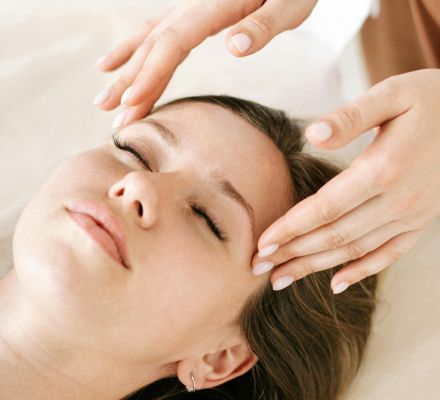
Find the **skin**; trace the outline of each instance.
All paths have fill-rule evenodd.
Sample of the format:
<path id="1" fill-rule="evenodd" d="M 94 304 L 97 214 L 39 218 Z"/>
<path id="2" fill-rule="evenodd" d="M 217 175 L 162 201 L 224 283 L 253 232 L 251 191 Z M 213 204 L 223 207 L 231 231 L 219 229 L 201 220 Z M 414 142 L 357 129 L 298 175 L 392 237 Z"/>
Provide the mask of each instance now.
<path id="1" fill-rule="evenodd" d="M 104 110 L 112 110 L 122 103 L 129 106 L 114 119 L 113 127 L 118 128 L 147 115 L 162 94 L 176 69 L 186 58 L 191 50 L 201 43 L 208 37 L 217 33 L 226 28 L 231 27 L 226 39 L 226 45 L 231 54 L 239 57 L 253 54 L 265 46 L 276 34 L 297 27 L 309 16 L 318 0 L 191 0 L 181 2 L 158 16 L 147 20 L 143 26 L 122 42 L 107 55 L 98 60 L 97 67 L 104 71 L 111 71 L 126 63 L 120 77 L 114 83 L 95 98 L 95 104 Z"/>
<path id="2" fill-rule="evenodd" d="M 318 194 L 299 203 L 264 232 L 258 243 L 258 252 L 251 261 L 256 273 L 272 271 L 272 282 L 275 288 L 279 279 L 299 280 L 309 274 L 349 262 L 333 277 L 331 285 L 334 293 L 339 293 L 351 285 L 386 268 L 412 248 L 422 233 L 440 214 L 439 204 L 440 186 L 438 170 L 439 156 L 431 150 L 438 148 L 440 119 L 438 111 L 440 78 L 438 69 L 417 71 L 389 78 L 372 88 L 358 99 L 321 118 L 307 129 L 306 134 L 312 145 L 322 149 L 336 149 L 344 146 L 364 132 L 375 127 L 382 134 L 344 172 L 323 187 Z M 310 0 L 269 0 L 265 2 L 249 0 L 194 0 L 180 3 L 156 18 L 149 19 L 142 28 L 96 63 L 102 71 L 111 71 L 126 63 L 120 76 L 112 86 L 96 97 L 95 104 L 103 110 L 111 110 L 122 104 L 128 106 L 115 118 L 114 126 L 122 126 L 146 115 L 163 92 L 176 68 L 196 46 L 209 36 L 227 27 L 232 26 L 226 38 L 226 47 L 234 56 L 248 56 L 260 50 L 281 32 L 297 27 L 309 16 L 317 2 Z M 248 49 L 240 51 L 233 39 L 237 34 L 241 34 L 241 46 L 247 43 Z M 329 138 L 322 140 L 322 132 L 331 133 Z M 407 159 L 413 160 L 410 169 Z"/>
<path id="3" fill-rule="evenodd" d="M 334 112 L 324 116 L 319 123 L 328 125 L 333 134 L 327 140 L 319 141 L 313 124 L 306 132 L 309 140 L 318 147 L 332 149 L 340 147 L 371 128 L 378 127 L 375 139 L 354 161 L 351 166 L 325 185 L 314 195 L 297 204 L 263 233 L 258 244 L 260 250 L 272 243 L 279 244 L 278 250 L 268 257 L 253 257 L 253 266 L 262 261 L 270 262 L 277 266 L 272 276 L 272 282 L 288 274 L 297 280 L 311 273 L 333 267 L 339 264 L 349 262 L 346 266 L 336 273 L 331 284 L 334 292 L 339 293 L 351 285 L 386 268 L 410 250 L 424 231 L 440 214 L 440 159 L 438 150 L 440 146 L 440 117 L 437 110 L 440 103 L 440 69 L 427 69 L 392 77 L 374 86 L 364 95 Z"/>
<path id="4" fill-rule="evenodd" d="M 149 151 L 153 172 L 146 170 L 132 155 L 113 146 L 110 141 L 76 156 L 59 166 L 29 202 L 20 217 L 13 238 L 14 267 L 0 282 L 0 356 L 0 398 L 67 399 L 118 399 L 145 385 L 166 376 L 177 376 L 184 385 L 191 386 L 190 371 L 195 375 L 197 389 L 216 386 L 248 371 L 256 361 L 239 329 L 237 318 L 247 298 L 268 283 L 267 277 L 254 278 L 250 266 L 258 235 L 291 206 L 290 183 L 281 153 L 265 135 L 231 112 L 211 104 L 187 103 L 165 108 L 151 115 L 175 133 L 180 142 L 180 150 L 176 152 L 159 140 L 154 128 L 145 124 L 133 124 L 119 131 L 120 138 Z M 123 268 L 96 244 L 70 217 L 64 207 L 69 201 L 86 199 L 105 202 L 122 219 L 127 232 L 129 270 Z M 207 174 L 215 168 L 229 179 L 255 210 L 257 236 L 252 239 L 247 214 L 232 200 L 219 194 L 206 181 Z M 211 231 L 203 218 L 194 214 L 187 204 L 190 199 L 198 201 L 215 212 L 230 237 L 229 243 L 221 242 Z M 138 213 L 139 201 L 143 207 L 143 216 Z"/>

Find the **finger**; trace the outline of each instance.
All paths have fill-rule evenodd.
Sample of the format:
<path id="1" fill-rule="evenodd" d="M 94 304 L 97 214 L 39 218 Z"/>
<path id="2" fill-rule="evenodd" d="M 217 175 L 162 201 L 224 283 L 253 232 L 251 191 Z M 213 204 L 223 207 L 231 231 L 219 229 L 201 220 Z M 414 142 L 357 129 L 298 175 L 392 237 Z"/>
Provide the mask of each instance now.
<path id="1" fill-rule="evenodd" d="M 186 48 L 182 47 L 177 39 L 170 36 L 162 36 L 155 44 L 142 67 L 133 84 L 124 94 L 122 100 L 123 104 L 130 106 L 140 104 L 145 101 L 151 101 L 149 98 L 161 83 L 167 80 L 168 82 L 178 66 L 187 56 L 190 52 Z"/>
<path id="2" fill-rule="evenodd" d="M 324 185 L 313 195 L 308 197 L 297 204 L 265 230 L 259 239 L 258 246 L 260 253 L 265 253 L 264 249 L 274 244 L 281 246 L 296 237 L 304 234 L 324 225 L 331 223 L 345 214 L 381 192 L 380 187 L 376 184 L 375 175 L 364 163 L 359 163 L 355 165 L 353 163 L 349 168 L 343 171 Z"/>
<path id="3" fill-rule="evenodd" d="M 104 110 L 110 110 L 120 105 L 120 101 L 122 94 L 132 83 L 142 67 L 143 63 L 154 44 L 152 40 L 146 39 L 137 49 L 129 61 L 124 68 L 122 74 L 114 84 L 96 97 L 94 103 Z"/>
<path id="4" fill-rule="evenodd" d="M 402 87 L 400 77 L 391 77 L 375 85 L 364 94 L 357 99 L 324 116 L 317 122 L 311 125 L 306 129 L 305 134 L 307 138 L 312 144 L 321 148 L 330 149 L 338 148 L 343 146 L 362 133 L 377 126 L 382 125 L 388 121 L 393 119 L 406 112 L 410 107 L 412 103 L 411 97 L 407 95 Z"/>
<path id="5" fill-rule="evenodd" d="M 145 22 L 139 30 L 128 39 L 121 42 L 108 54 L 97 61 L 96 65 L 100 70 L 108 72 L 113 70 L 125 63 L 133 54 L 142 42 L 155 27 L 161 22 L 165 15 L 163 14 Z"/>
<path id="6" fill-rule="evenodd" d="M 252 54 L 261 49 L 278 34 L 286 30 L 295 28 L 303 22 L 311 12 L 317 1 L 301 1 L 267 0 L 264 5 L 232 27 L 226 38 L 226 44 L 230 52 L 236 56 L 243 56 Z"/>
<path id="7" fill-rule="evenodd" d="M 357 260 L 353 261 L 336 273 L 332 279 L 331 284 L 332 289 L 335 294 L 340 293 L 353 284 L 369 276 L 376 274 L 392 264 L 411 249 L 423 232 L 423 229 L 414 231 L 406 232 L 396 236 L 374 251 Z"/>
<path id="8" fill-rule="evenodd" d="M 174 14 L 169 17 L 170 23 L 164 24 L 153 31 L 151 35 L 155 43 L 150 54 L 142 68 L 142 72 L 136 80 L 129 92 L 124 95 L 124 104 L 130 106 L 136 105 L 146 100 L 161 81 L 172 75 L 178 66 L 186 57 L 191 50 L 198 45 L 209 36 L 224 27 L 228 20 L 229 16 L 219 16 L 215 14 L 216 8 L 208 2 L 204 2 L 199 6 L 196 18 L 194 15 L 195 10 L 191 8 L 176 9 Z"/>
<path id="9" fill-rule="evenodd" d="M 294 239 L 280 247 L 270 258 L 277 265 L 294 257 L 299 257 L 327 250 L 335 249 L 339 248 L 360 238 L 382 226 L 386 225 L 397 218 L 398 216 L 387 203 L 383 200 L 383 196 L 376 196 L 335 221 Z"/>
<path id="10" fill-rule="evenodd" d="M 147 101 L 136 106 L 128 107 L 115 117 L 112 125 L 113 129 L 121 129 L 135 121 L 143 118 L 149 114 L 155 103 L 162 93 L 166 87 L 171 77 L 170 77 L 161 82 L 160 84 L 152 94 Z"/>
<path id="11" fill-rule="evenodd" d="M 383 226 L 355 241 L 335 250 L 328 250 L 301 257 L 295 258 L 276 267 L 272 273 L 271 279 L 274 285 L 281 277 L 288 275 L 292 277 L 294 281 L 299 280 L 310 274 L 328 269 L 362 257 L 372 251 L 373 251 L 394 237 L 404 232 L 401 223 L 394 222 Z"/>

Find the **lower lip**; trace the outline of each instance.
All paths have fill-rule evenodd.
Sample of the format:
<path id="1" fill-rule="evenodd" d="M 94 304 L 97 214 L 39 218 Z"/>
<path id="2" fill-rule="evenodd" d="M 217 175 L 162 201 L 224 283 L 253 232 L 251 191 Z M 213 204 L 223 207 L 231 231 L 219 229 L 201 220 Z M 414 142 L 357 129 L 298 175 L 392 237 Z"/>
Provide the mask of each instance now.
<path id="1" fill-rule="evenodd" d="M 89 234 L 91 238 L 95 240 L 105 252 L 117 262 L 125 267 L 120 256 L 116 245 L 114 241 L 110 235 L 96 223 L 96 221 L 87 214 L 69 211 L 71 218 Z"/>

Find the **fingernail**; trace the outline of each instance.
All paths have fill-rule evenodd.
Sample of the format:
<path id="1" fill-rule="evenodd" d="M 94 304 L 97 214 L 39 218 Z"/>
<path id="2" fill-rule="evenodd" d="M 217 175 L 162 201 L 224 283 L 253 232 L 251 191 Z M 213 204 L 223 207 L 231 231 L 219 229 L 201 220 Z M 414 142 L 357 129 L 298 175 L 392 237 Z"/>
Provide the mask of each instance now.
<path id="1" fill-rule="evenodd" d="M 251 272 L 255 275 L 261 275 L 269 271 L 273 268 L 274 264 L 271 262 L 267 261 L 265 262 L 261 262 L 256 264 Z"/>
<path id="2" fill-rule="evenodd" d="M 125 120 L 127 115 L 127 111 L 125 110 L 124 110 L 116 116 L 114 120 L 112 125 L 113 129 L 117 129 L 123 124 Z"/>
<path id="3" fill-rule="evenodd" d="M 294 280 L 292 276 L 288 275 L 285 275 L 285 276 L 278 278 L 273 284 L 273 290 L 278 291 L 283 289 L 292 284 Z"/>
<path id="4" fill-rule="evenodd" d="M 105 90 L 97 95 L 94 100 L 94 104 L 96 105 L 105 103 L 110 97 L 111 95 L 111 89 L 109 88 Z"/>
<path id="5" fill-rule="evenodd" d="M 258 252 L 258 256 L 261 257 L 265 257 L 274 253 L 279 247 L 279 245 L 278 244 L 274 244 L 265 247 Z"/>
<path id="6" fill-rule="evenodd" d="M 333 287 L 332 288 L 334 294 L 338 294 L 344 291 L 349 287 L 349 283 L 345 281 L 338 284 Z"/>
<path id="7" fill-rule="evenodd" d="M 323 122 L 319 122 L 311 125 L 307 128 L 306 132 L 306 136 L 310 139 L 310 138 L 318 141 L 324 141 L 330 138 L 332 134 L 332 130 L 331 126 L 327 123 Z"/>
<path id="8" fill-rule="evenodd" d="M 100 57 L 96 60 L 95 65 L 96 66 L 101 66 L 99 65 L 103 64 L 107 57 L 105 56 L 101 56 L 103 57 Z"/>
<path id="9" fill-rule="evenodd" d="M 121 99 L 121 104 L 125 104 L 126 101 L 132 96 L 133 92 L 133 86 L 129 86 L 124 92 Z"/>
<path id="10" fill-rule="evenodd" d="M 232 36 L 231 39 L 232 42 L 239 52 L 242 53 L 248 50 L 251 46 L 252 42 L 250 38 L 247 34 L 243 33 L 239 33 Z"/>

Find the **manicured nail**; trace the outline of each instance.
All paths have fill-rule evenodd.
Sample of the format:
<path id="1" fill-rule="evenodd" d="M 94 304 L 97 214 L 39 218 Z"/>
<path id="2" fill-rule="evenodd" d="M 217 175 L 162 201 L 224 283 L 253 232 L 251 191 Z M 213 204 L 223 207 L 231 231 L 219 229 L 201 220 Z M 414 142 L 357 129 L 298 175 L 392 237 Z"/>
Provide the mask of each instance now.
<path id="1" fill-rule="evenodd" d="M 294 280 L 292 276 L 288 275 L 285 275 L 285 276 L 278 278 L 273 284 L 273 290 L 278 291 L 283 289 L 292 284 Z"/>
<path id="2" fill-rule="evenodd" d="M 316 123 L 309 126 L 306 131 L 306 135 L 309 139 L 313 139 L 317 141 L 324 141 L 330 138 L 332 134 L 332 130 L 331 126 L 327 123 L 323 122 L 318 122 L 320 123 Z"/>
<path id="3" fill-rule="evenodd" d="M 105 61 L 107 57 L 105 56 L 101 56 L 103 57 L 100 57 L 96 60 L 95 65 L 97 67 L 104 63 L 104 61 Z"/>
<path id="4" fill-rule="evenodd" d="M 256 264 L 253 268 L 252 273 L 255 275 L 261 275 L 269 271 L 273 268 L 274 264 L 272 262 L 268 261 L 264 262 L 261 262 Z"/>
<path id="5" fill-rule="evenodd" d="M 126 101 L 132 96 L 133 92 L 133 86 L 129 86 L 124 92 L 121 99 L 121 104 L 125 104 Z"/>
<path id="6" fill-rule="evenodd" d="M 274 244 L 265 247 L 258 252 L 258 256 L 261 257 L 265 257 L 274 253 L 279 247 L 279 245 L 278 244 Z"/>
<path id="7" fill-rule="evenodd" d="M 112 125 L 113 129 L 118 129 L 124 122 L 127 116 L 127 110 L 124 110 L 116 116 L 114 120 Z"/>
<path id="8" fill-rule="evenodd" d="M 232 42 L 239 52 L 242 53 L 248 50 L 251 46 L 252 42 L 250 38 L 247 34 L 243 33 L 239 33 L 232 36 L 231 39 Z"/>
<path id="9" fill-rule="evenodd" d="M 100 93 L 95 97 L 94 102 L 95 105 L 102 104 L 103 104 L 110 98 L 111 94 L 112 93 L 110 88 L 107 89 Z"/>
<path id="10" fill-rule="evenodd" d="M 349 287 L 349 283 L 345 281 L 338 284 L 333 287 L 332 288 L 334 294 L 338 294 L 344 291 Z"/>

